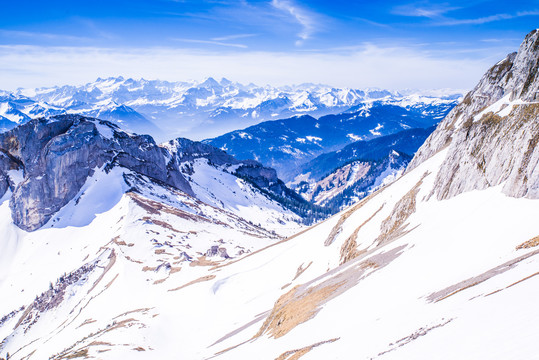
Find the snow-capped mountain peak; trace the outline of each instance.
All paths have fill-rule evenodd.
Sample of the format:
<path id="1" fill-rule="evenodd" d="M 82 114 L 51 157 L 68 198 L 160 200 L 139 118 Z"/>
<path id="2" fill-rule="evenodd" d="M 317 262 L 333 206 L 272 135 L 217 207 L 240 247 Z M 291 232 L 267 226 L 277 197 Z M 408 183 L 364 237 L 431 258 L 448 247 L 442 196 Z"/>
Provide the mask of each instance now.
<path id="1" fill-rule="evenodd" d="M 224 78 L 218 81 L 210 76 L 202 81 L 170 82 L 158 80 L 135 79 L 120 77 L 99 78 L 93 82 L 78 86 L 69 85 L 35 89 L 20 89 L 12 94 L 16 96 L 24 96 L 31 101 L 38 102 L 46 109 L 50 107 L 63 109 L 67 113 L 75 112 L 93 116 L 99 112 L 102 105 L 112 101 L 130 108 L 152 123 L 145 126 L 135 126 L 131 131 L 142 132 L 149 132 L 161 141 L 180 136 L 198 139 L 207 138 L 266 120 L 289 117 L 298 114 L 307 114 L 318 117 L 323 115 L 339 113 L 366 102 L 379 101 L 397 101 L 409 98 L 412 102 L 411 94 L 403 95 L 397 92 L 377 89 L 359 89 L 337 88 L 320 84 L 306 84 L 278 87 L 269 86 L 243 85 Z M 45 109 L 42 113 L 29 114 L 26 108 L 18 110 L 32 118 L 49 115 Z M 446 93 L 435 97 L 441 101 L 451 101 Z M 212 132 L 207 128 L 206 123 L 212 123 Z M 122 125 L 130 125 L 126 118 Z M 168 139 L 163 134 L 172 134 Z M 416 101 L 426 101 L 424 97 Z M 104 120 L 115 120 L 110 117 Z"/>

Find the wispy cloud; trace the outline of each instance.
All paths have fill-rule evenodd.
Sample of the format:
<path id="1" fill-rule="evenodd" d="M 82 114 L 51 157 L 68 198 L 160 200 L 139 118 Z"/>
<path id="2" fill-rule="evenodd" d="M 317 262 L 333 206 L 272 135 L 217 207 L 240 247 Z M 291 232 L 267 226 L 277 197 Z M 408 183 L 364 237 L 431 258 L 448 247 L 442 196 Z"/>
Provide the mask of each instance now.
<path id="1" fill-rule="evenodd" d="M 446 15 L 452 11 L 464 9 L 461 7 L 451 6 L 447 4 L 435 4 L 437 5 L 425 4 L 419 5 L 415 3 L 395 7 L 392 9 L 392 13 L 398 15 L 412 17 L 422 17 L 434 20 L 429 25 L 436 26 L 446 26 L 469 25 L 477 25 L 504 20 L 508 20 L 528 16 L 535 16 L 539 15 L 539 10 L 526 11 L 522 11 L 514 13 L 500 13 L 487 16 L 478 17 L 474 18 L 460 19 L 448 16 Z"/>
<path id="2" fill-rule="evenodd" d="M 472 25 L 483 24 L 497 21 L 506 20 L 528 16 L 539 16 L 539 10 L 535 10 L 533 11 L 527 11 L 519 12 L 512 14 L 503 13 L 482 17 L 470 19 L 450 19 L 442 21 L 434 25 L 444 26 L 467 25 Z"/>
<path id="3" fill-rule="evenodd" d="M 174 38 L 170 40 L 183 42 L 188 43 L 204 44 L 211 45 L 215 45 L 228 47 L 239 48 L 244 48 L 242 49 L 248 48 L 248 46 L 243 44 L 231 43 L 224 42 L 220 41 L 217 41 L 217 39 L 207 40 L 194 39 L 178 38 Z"/>
<path id="4" fill-rule="evenodd" d="M 374 21 L 365 18 L 359 17 L 349 17 L 349 19 L 357 21 L 360 21 L 368 24 L 371 25 L 382 28 L 391 28 L 391 26 L 390 25 Z"/>
<path id="5" fill-rule="evenodd" d="M 231 35 L 219 37 L 212 38 L 211 40 L 216 41 L 226 41 L 239 39 L 253 37 L 258 35 L 254 34 L 234 34 L 236 35 Z"/>
<path id="6" fill-rule="evenodd" d="M 60 34 L 39 32 L 22 31 L 14 30 L 6 30 L 0 29 L 0 36 L 7 36 L 21 38 L 36 39 L 45 40 L 68 41 L 88 41 L 93 40 L 88 37 L 76 36 L 64 34 Z"/>
<path id="7" fill-rule="evenodd" d="M 296 45 L 302 45 L 304 41 L 308 40 L 315 32 L 316 28 L 315 26 L 316 22 L 312 15 L 307 11 L 291 1 L 287 0 L 272 0 L 271 5 L 277 9 L 285 12 L 292 16 L 301 26 L 302 30 L 296 35 L 300 38 L 296 41 Z"/>
<path id="8" fill-rule="evenodd" d="M 406 4 L 408 5 L 403 5 L 393 8 L 391 12 L 397 15 L 413 17 L 424 17 L 432 19 L 439 18 L 445 14 L 452 11 L 460 9 L 460 7 L 456 7 L 447 5 L 447 4 L 428 5 Z"/>
<path id="9" fill-rule="evenodd" d="M 515 38 L 487 38 L 485 39 L 479 40 L 484 43 L 492 43 L 496 44 L 501 43 L 515 43 L 517 44 L 521 42 L 522 40 L 523 39 Z"/>

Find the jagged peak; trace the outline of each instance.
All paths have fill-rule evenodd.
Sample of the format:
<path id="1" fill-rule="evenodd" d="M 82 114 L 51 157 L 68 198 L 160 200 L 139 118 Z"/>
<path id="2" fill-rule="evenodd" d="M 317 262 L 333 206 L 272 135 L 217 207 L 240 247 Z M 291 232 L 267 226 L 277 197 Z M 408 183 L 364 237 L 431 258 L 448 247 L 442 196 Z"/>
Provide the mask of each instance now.
<path id="1" fill-rule="evenodd" d="M 221 85 L 212 77 L 208 77 L 202 82 L 197 86 L 199 87 L 220 87 Z"/>

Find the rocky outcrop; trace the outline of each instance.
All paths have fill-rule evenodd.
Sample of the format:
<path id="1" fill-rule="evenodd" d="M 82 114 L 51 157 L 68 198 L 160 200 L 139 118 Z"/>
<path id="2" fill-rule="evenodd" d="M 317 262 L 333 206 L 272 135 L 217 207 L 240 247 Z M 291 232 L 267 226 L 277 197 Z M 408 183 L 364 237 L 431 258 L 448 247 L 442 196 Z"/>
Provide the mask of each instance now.
<path id="1" fill-rule="evenodd" d="M 538 97 L 539 81 L 537 74 L 539 67 L 539 32 L 535 30 L 526 36 L 517 53 L 510 54 L 487 72 L 478 84 L 451 113 L 447 116 L 419 150 L 408 169 L 412 169 L 434 154 L 447 147 L 447 155 L 436 178 L 434 191 L 438 199 L 446 199 L 466 191 L 504 184 L 503 192 L 510 196 L 517 197 L 539 198 L 539 149 L 537 145 L 539 141 L 539 101 Z"/>
<path id="2" fill-rule="evenodd" d="M 451 111 L 438 126 L 425 143 L 417 152 L 408 169 L 412 169 L 445 147 L 449 145 L 454 134 L 458 129 L 458 124 L 463 123 L 485 108 L 493 104 L 504 96 L 507 92 L 506 86 L 507 78 L 512 77 L 512 70 L 517 53 L 512 53 L 492 67 L 482 78 L 476 87 L 466 95 L 462 102 Z"/>
<path id="3" fill-rule="evenodd" d="M 178 163 L 182 163 L 202 158 L 208 159 L 213 165 L 223 165 L 227 164 L 232 165 L 241 163 L 237 159 L 223 151 L 211 145 L 200 142 L 194 141 L 184 138 L 178 138 L 165 143 L 164 145 L 174 156 L 177 159 Z"/>
<path id="4" fill-rule="evenodd" d="M 10 178 L 8 172 L 11 170 L 19 170 L 20 164 L 14 159 L 4 152 L 0 152 L 0 197 L 3 197 L 7 190 L 14 187 L 13 181 Z"/>
<path id="5" fill-rule="evenodd" d="M 43 226 L 58 210 L 74 198 L 86 181 L 94 172 L 96 168 L 121 166 L 188 193 L 192 194 L 191 188 L 176 166 L 167 161 L 166 150 L 156 145 L 151 137 L 127 134 L 111 123 L 75 115 L 64 115 L 46 119 L 36 119 L 0 135 L 0 152 L 4 153 L 0 161 L 0 183 L 5 174 L 5 168 L 21 168 L 24 173 L 24 180 L 12 188 L 13 192 L 10 203 L 14 223 L 24 230 L 31 231 Z M 0 184 L 1 189 L 6 184 Z"/>

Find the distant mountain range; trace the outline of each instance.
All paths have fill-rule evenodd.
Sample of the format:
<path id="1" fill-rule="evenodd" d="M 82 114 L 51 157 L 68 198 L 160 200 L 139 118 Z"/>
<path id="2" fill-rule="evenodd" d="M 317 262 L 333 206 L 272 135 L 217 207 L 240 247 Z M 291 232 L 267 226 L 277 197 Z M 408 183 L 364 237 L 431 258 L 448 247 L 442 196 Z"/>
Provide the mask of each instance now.
<path id="1" fill-rule="evenodd" d="M 244 85 L 224 79 L 217 81 L 211 77 L 201 82 L 171 82 L 158 80 L 126 79 L 120 76 L 104 79 L 78 86 L 68 85 L 34 89 L 20 89 L 14 92 L 0 91 L 0 128 L 6 130 L 33 118 L 75 113 L 115 122 L 128 131 L 150 134 L 159 141 L 182 137 L 198 140 L 214 137 L 237 129 L 247 127 L 266 120 L 272 120 L 301 115 L 317 117 L 345 112 L 356 112 L 369 107 L 376 102 L 425 111 L 442 104 L 454 104 L 461 95 L 458 91 L 443 91 L 427 92 L 405 91 L 400 92 L 376 89 L 359 89 L 337 88 L 324 85 L 308 84 L 280 87 Z"/>
<path id="2" fill-rule="evenodd" d="M 458 102 L 460 95 L 450 91 L 419 95 L 412 91 L 399 92 L 374 89 L 340 89 L 321 85 L 307 84 L 277 88 L 268 86 L 243 85 L 224 79 L 218 82 L 212 78 L 199 82 L 172 82 L 153 80 L 116 78 L 101 79 L 84 85 L 20 90 L 0 93 L 0 130 L 5 131 L 39 117 L 49 118 L 64 114 L 76 114 L 113 122 L 127 132 L 149 134 L 159 142 L 171 139 L 177 134 L 192 138 L 206 137 L 204 143 L 220 149 L 239 159 L 260 161 L 265 167 L 276 169 L 275 180 L 281 179 L 298 192 L 303 198 L 299 197 L 283 184 L 264 186 L 273 188 L 273 194 L 266 194 L 282 204 L 300 211 L 303 217 L 312 220 L 336 211 L 355 199 L 366 195 L 380 184 L 399 176 L 419 145 L 412 139 L 406 139 L 406 132 L 399 136 L 406 141 L 411 140 L 413 149 L 404 150 L 393 147 L 391 143 L 382 141 L 384 154 L 376 159 L 351 156 L 337 163 L 322 161 L 314 166 L 312 162 L 318 156 L 339 150 L 358 141 L 360 149 L 366 141 L 412 129 L 425 129 L 437 124 Z M 325 207 L 321 209 L 300 203 L 306 200 Z M 321 171 L 317 176 L 304 166 Z M 351 164 L 355 161 L 362 161 L 362 166 Z M 221 135 L 214 138 L 207 138 L 213 134 Z"/>
<path id="3" fill-rule="evenodd" d="M 322 154 L 339 150 L 345 146 L 357 141 L 361 142 L 415 128 L 429 128 L 438 123 L 456 104 L 457 100 L 424 99 L 408 103 L 400 103 L 381 101 L 369 102 L 348 112 L 335 115 L 327 115 L 317 119 L 307 115 L 280 120 L 263 122 L 242 130 L 237 130 L 204 142 L 220 148 L 240 159 L 254 159 L 277 170 L 280 178 L 287 182 L 292 182 L 299 175 L 305 173 L 301 166 Z M 324 171 L 333 170 L 327 167 Z"/>

